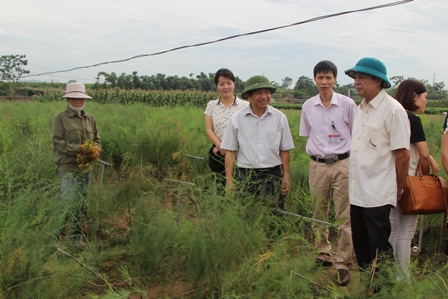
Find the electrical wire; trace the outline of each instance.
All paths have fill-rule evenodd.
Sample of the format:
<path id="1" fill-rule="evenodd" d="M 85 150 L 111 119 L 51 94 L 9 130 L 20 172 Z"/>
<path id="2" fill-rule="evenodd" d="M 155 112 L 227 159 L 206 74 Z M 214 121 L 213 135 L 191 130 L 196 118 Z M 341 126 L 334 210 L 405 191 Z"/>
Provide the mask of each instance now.
<path id="1" fill-rule="evenodd" d="M 53 75 L 45 75 L 49 77 L 61 78 L 65 78 L 73 80 L 93 80 L 90 78 L 84 78 L 69 76 Z M 30 74 L 26 76 L 28 77 L 39 76 L 43 74 L 38 74 L 30 73 Z M 21 76 L 21 78 L 24 78 L 24 76 Z"/>
<path id="2" fill-rule="evenodd" d="M 75 70 L 91 68 L 99 66 L 108 64 L 112 64 L 124 62 L 139 58 L 160 55 L 188 48 L 198 47 L 216 43 L 225 41 L 236 38 L 264 33 L 272 31 L 305 24 L 343 15 L 356 13 L 373 10 L 400 5 L 414 1 L 412 0 L 401 0 L 403 1 L 398 1 L 370 7 L 360 9 L 345 11 L 337 13 L 320 16 L 316 17 L 303 21 L 281 26 L 235 35 L 214 40 L 195 44 L 176 47 L 171 49 L 153 53 L 147 54 L 142 54 L 134 56 L 129 58 L 99 63 L 91 65 L 71 68 L 72 69 L 61 70 L 31 75 L 22 76 L 22 78 L 31 77 L 54 74 L 64 72 L 70 72 Z"/>

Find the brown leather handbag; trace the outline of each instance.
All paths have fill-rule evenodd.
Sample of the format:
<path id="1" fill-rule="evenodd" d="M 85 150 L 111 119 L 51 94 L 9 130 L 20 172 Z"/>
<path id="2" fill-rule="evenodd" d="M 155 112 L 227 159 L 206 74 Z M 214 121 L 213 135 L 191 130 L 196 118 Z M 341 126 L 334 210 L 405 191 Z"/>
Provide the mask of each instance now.
<path id="1" fill-rule="evenodd" d="M 401 202 L 403 214 L 421 214 L 419 215 L 432 214 L 445 213 L 444 224 L 448 213 L 448 201 L 447 197 L 448 193 L 448 187 L 444 178 L 435 174 L 421 175 L 421 167 L 419 163 L 418 165 L 415 176 L 408 176 L 401 199 Z M 445 230 L 445 224 L 444 226 L 444 232 Z"/>

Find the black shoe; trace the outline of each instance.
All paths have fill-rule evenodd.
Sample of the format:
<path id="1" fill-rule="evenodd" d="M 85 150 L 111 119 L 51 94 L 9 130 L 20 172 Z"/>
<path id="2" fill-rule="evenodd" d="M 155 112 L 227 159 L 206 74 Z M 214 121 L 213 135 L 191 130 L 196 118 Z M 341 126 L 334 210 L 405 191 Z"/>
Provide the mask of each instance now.
<path id="1" fill-rule="evenodd" d="M 321 258 L 316 258 L 315 260 L 315 264 L 320 267 L 329 268 L 327 267 L 332 267 L 333 263 L 331 262 L 326 261 L 319 259 Z"/>
<path id="2" fill-rule="evenodd" d="M 350 280 L 350 278 L 349 271 L 345 269 L 338 269 L 337 272 L 337 283 L 341 286 L 345 286 L 349 284 Z"/>

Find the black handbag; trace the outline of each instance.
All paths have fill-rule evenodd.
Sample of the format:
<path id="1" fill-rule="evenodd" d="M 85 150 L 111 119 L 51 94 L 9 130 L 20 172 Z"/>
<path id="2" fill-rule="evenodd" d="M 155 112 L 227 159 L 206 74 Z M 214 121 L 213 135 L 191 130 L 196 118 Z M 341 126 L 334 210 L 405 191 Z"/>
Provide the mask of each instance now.
<path id="1" fill-rule="evenodd" d="M 209 151 L 209 166 L 212 171 L 216 173 L 221 173 L 225 175 L 225 155 L 223 155 L 218 151 L 217 155 L 216 156 L 213 152 L 213 148 L 216 146 L 214 145 L 213 144 Z"/>

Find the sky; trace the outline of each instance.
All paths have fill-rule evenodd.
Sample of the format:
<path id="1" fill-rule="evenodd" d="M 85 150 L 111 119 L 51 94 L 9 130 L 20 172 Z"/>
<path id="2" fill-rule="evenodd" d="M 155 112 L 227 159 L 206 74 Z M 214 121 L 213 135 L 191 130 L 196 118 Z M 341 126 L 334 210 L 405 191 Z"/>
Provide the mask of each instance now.
<path id="1" fill-rule="evenodd" d="M 315 64 L 322 60 L 331 60 L 338 68 L 338 84 L 345 85 L 354 81 L 343 73 L 355 65 L 358 60 L 364 57 L 376 57 L 387 66 L 388 77 L 401 76 L 448 84 L 448 0 L 416 0 L 400 5 L 339 16 L 264 33 L 240 37 L 204 46 L 188 48 L 159 55 L 134 59 L 124 62 L 40 76 L 35 75 L 130 58 L 138 55 L 155 53 L 178 47 L 211 41 L 235 35 L 292 24 L 321 16 L 397 2 L 393 0 L 235 0 L 222 1 L 212 0 L 79 0 L 75 1 L 57 0 L 24 0 L 20 1 L 0 0 L 0 55 L 25 54 L 29 64 L 24 68 L 32 73 L 25 79 L 64 83 L 70 80 L 93 84 L 99 72 L 132 74 L 135 70 L 139 75 L 195 76 L 201 73 L 214 73 L 221 68 L 227 68 L 244 81 L 254 75 L 264 75 L 270 80 L 281 84 L 283 78 L 290 77 L 295 83 L 300 76 L 312 77 Z"/>

